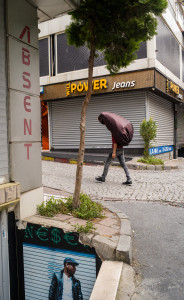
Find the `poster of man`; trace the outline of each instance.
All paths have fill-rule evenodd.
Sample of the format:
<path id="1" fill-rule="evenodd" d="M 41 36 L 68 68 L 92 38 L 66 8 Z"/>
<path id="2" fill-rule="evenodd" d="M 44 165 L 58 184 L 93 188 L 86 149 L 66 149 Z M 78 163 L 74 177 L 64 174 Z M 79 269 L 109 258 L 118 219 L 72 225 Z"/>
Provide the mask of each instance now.
<path id="1" fill-rule="evenodd" d="M 81 284 L 80 282 L 74 275 L 76 271 L 76 268 L 79 264 L 75 259 L 68 257 L 64 259 L 64 269 L 59 272 L 55 272 L 53 275 L 49 291 L 49 300 L 83 300 L 83 297 L 81 289 Z"/>

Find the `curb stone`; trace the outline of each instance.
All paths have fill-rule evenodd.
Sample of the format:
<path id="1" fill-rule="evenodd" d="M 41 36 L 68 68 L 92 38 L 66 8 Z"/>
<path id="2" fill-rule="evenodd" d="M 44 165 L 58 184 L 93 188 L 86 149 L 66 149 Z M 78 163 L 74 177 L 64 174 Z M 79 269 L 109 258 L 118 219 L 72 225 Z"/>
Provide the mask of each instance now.
<path id="1" fill-rule="evenodd" d="M 158 171 L 167 170 L 178 169 L 178 165 L 170 166 L 155 165 L 151 165 L 140 163 L 132 162 L 126 162 L 127 165 L 129 169 L 138 170 L 154 170 Z M 55 162 L 62 163 L 76 164 L 78 160 L 74 159 L 60 158 L 45 156 L 42 155 L 42 160 L 51 161 Z M 85 159 L 83 165 L 104 165 L 105 161 L 86 160 Z M 112 162 L 112 166 L 119 166 L 119 163 L 117 162 Z M 180 160 L 182 160 L 181 158 Z"/>
<path id="2" fill-rule="evenodd" d="M 122 261 L 128 264 L 132 264 L 132 234 L 131 223 L 127 215 L 121 212 L 116 208 L 112 206 L 106 205 L 104 205 L 104 207 L 117 214 L 117 215 L 120 220 L 120 235 L 118 241 L 118 242 L 100 235 L 90 235 L 81 233 L 78 238 L 82 241 L 81 242 L 90 246 L 94 247 L 97 253 L 103 261 L 104 260 L 115 260 Z"/>
<path id="3" fill-rule="evenodd" d="M 171 170 L 171 166 L 166 166 L 165 164 L 164 169 L 165 170 Z"/>
<path id="4" fill-rule="evenodd" d="M 122 261 L 128 264 L 131 264 L 132 260 L 132 240 L 130 236 L 126 235 L 121 235 L 119 239 L 119 242 L 116 251 L 116 260 Z"/>
<path id="5" fill-rule="evenodd" d="M 147 165 L 147 170 L 155 170 L 155 165 Z"/>
<path id="6" fill-rule="evenodd" d="M 120 235 L 118 243 L 116 250 L 116 260 L 125 262 L 126 263 L 131 264 L 132 262 L 132 234 L 131 223 L 127 215 L 121 212 L 119 209 L 112 206 L 103 204 L 105 208 L 106 208 L 113 212 L 114 213 L 116 213 L 120 220 Z"/>

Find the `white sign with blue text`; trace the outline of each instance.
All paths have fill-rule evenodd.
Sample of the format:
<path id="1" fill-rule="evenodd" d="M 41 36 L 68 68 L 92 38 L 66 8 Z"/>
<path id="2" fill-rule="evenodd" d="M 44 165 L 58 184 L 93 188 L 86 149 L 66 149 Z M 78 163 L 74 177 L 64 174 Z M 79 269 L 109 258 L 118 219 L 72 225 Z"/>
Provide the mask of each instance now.
<path id="1" fill-rule="evenodd" d="M 149 155 L 151 156 L 160 154 L 173 151 L 173 147 L 171 144 L 170 146 L 166 146 L 154 147 L 149 149 Z"/>

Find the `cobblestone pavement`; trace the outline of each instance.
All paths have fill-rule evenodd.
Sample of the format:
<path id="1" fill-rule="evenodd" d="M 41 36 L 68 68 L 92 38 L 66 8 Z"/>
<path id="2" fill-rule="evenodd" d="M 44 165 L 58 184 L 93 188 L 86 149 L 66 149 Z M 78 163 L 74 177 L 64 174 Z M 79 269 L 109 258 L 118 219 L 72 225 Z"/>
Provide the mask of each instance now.
<path id="1" fill-rule="evenodd" d="M 120 168 L 111 166 L 105 183 L 99 183 L 95 181 L 95 177 L 102 174 L 103 166 L 84 166 L 83 177 L 82 191 L 93 196 L 93 198 L 107 200 L 109 204 L 119 209 L 129 217 L 131 221 L 133 232 L 133 267 L 136 272 L 136 288 L 132 300 L 177 300 L 184 299 L 183 283 L 184 281 L 184 271 L 183 252 L 184 238 L 183 234 L 184 222 L 183 207 L 184 209 L 184 164 L 182 163 L 178 169 L 167 171 L 130 170 L 131 175 L 133 182 L 133 186 L 123 186 L 122 183 L 125 179 L 124 171 Z M 43 161 L 43 185 L 68 192 L 73 193 L 74 190 L 76 165 Z"/>
<path id="2" fill-rule="evenodd" d="M 178 168 L 180 169 L 165 171 L 132 170 L 130 172 L 133 182 L 132 186 L 123 186 L 122 182 L 126 180 L 123 169 L 119 167 L 110 167 L 105 183 L 96 182 L 95 177 L 101 175 L 103 170 L 103 166 L 90 166 L 84 165 L 83 170 L 82 192 L 86 193 L 96 199 L 115 200 L 142 201 L 148 201 L 170 203 L 168 204 L 179 206 L 184 206 L 184 163 Z M 67 164 L 48 161 L 42 161 L 43 181 L 43 186 L 45 186 L 63 190 L 72 193 L 74 192 L 76 165 L 74 164 Z"/>

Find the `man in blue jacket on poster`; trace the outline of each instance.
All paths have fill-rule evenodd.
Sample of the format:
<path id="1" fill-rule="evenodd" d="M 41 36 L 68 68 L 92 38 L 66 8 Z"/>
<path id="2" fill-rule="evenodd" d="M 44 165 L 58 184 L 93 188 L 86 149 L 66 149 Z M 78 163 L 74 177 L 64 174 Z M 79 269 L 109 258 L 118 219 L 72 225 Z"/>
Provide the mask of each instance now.
<path id="1" fill-rule="evenodd" d="M 81 286 L 80 281 L 76 279 L 74 275 L 76 271 L 76 266 L 79 265 L 73 258 L 65 258 L 64 261 L 64 269 L 59 272 L 53 274 L 53 278 L 52 279 L 49 291 L 49 300 L 83 300 L 83 298 L 81 290 Z"/>

